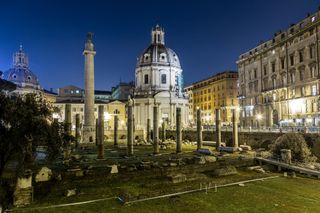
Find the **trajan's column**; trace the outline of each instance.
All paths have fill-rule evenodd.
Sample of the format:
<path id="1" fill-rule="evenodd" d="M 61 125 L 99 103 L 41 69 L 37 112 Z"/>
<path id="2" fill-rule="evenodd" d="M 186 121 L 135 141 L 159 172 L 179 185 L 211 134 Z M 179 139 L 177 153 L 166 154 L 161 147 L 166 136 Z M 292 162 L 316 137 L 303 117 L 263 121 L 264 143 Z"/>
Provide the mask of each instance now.
<path id="1" fill-rule="evenodd" d="M 94 46 L 92 42 L 93 33 L 88 32 L 90 33 L 87 34 L 87 39 L 83 53 L 85 60 L 85 101 L 84 118 L 83 135 L 82 142 L 86 143 L 89 142 L 94 142 L 95 140 L 95 126 L 94 105 L 94 71 L 94 57 L 96 53 L 94 49 Z"/>

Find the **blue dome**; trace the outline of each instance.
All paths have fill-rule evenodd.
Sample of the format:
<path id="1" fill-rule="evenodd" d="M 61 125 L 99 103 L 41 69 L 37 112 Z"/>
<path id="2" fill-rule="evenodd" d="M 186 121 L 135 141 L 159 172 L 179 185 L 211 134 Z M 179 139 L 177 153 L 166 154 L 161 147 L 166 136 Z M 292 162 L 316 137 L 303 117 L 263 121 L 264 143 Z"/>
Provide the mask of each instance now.
<path id="1" fill-rule="evenodd" d="M 10 81 L 14 83 L 19 87 L 29 88 L 40 89 L 40 87 L 38 79 L 36 75 L 29 69 L 28 64 L 28 59 L 27 55 L 23 52 L 22 47 L 23 46 L 20 46 L 20 50 L 14 54 L 13 61 L 13 68 L 10 69 L 4 73 L 4 79 Z"/>

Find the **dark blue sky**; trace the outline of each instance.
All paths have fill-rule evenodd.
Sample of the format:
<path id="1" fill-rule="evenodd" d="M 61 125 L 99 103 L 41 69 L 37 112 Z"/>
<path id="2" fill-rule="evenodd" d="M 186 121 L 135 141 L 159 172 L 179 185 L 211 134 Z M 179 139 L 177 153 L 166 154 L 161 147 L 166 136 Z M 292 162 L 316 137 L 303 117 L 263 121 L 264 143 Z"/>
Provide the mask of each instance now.
<path id="1" fill-rule="evenodd" d="M 94 41 L 97 53 L 95 60 L 95 77 L 96 89 L 109 89 L 121 81 L 133 80 L 136 60 L 140 53 L 149 45 L 151 27 L 158 23 L 166 30 L 166 45 L 174 50 L 179 56 L 184 72 L 185 85 L 207 77 L 223 70 L 236 70 L 235 62 L 240 54 L 257 45 L 260 40 L 270 39 L 274 33 L 280 29 L 286 29 L 290 24 L 298 21 L 305 17 L 308 12 L 314 13 L 320 5 L 320 0 L 223 0 L 217 1 L 211 0 L 171 0 L 151 1 L 137 0 L 133 1 L 115 0 L 106 1 L 85 0 L 0 0 L 0 70 L 4 71 L 10 68 L 12 64 L 12 54 L 18 50 L 20 41 L 29 56 L 30 66 L 39 79 L 42 86 L 46 88 L 56 88 L 70 84 L 83 87 L 84 83 L 83 58 L 82 53 L 87 31 L 95 32 Z"/>

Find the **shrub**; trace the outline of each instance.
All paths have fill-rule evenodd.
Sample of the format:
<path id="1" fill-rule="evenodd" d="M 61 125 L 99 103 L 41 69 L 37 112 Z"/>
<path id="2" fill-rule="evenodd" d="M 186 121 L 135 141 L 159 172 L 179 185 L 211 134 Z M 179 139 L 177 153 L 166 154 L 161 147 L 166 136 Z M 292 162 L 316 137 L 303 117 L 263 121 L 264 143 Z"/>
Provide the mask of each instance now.
<path id="1" fill-rule="evenodd" d="M 281 154 L 280 150 L 283 149 L 290 149 L 291 151 L 292 158 L 301 162 L 313 162 L 317 159 L 311 153 L 311 152 L 304 138 L 301 134 L 295 133 L 287 133 L 277 138 L 275 142 L 271 147 L 271 149 L 272 153 L 279 156 Z"/>

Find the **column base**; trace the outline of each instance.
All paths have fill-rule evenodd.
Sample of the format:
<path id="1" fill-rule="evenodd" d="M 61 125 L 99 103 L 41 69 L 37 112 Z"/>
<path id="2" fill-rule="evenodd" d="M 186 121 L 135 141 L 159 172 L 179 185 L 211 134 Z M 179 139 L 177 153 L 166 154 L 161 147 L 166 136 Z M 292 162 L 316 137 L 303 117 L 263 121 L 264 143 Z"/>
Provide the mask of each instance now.
<path id="1" fill-rule="evenodd" d="M 84 126 L 83 128 L 83 132 L 82 143 L 95 143 L 96 139 L 96 131 L 95 126 Z"/>

